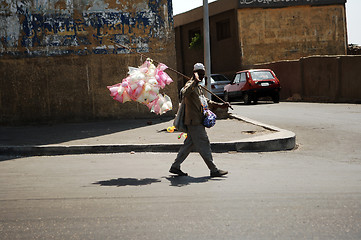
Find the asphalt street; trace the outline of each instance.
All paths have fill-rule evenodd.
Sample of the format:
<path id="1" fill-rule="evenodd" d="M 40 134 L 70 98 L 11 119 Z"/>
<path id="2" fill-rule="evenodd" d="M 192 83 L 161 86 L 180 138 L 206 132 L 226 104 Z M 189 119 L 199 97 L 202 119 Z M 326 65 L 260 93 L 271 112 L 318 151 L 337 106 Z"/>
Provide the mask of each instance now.
<path id="1" fill-rule="evenodd" d="M 213 155 L 219 168 L 229 170 L 229 176 L 222 178 L 209 178 L 209 172 L 198 154 L 192 153 L 181 168 L 191 175 L 187 177 L 176 177 L 169 175 L 168 169 L 175 157 L 176 153 L 135 153 L 51 156 L 21 158 L 1 156 L 0 166 L 0 239 L 361 239 L 361 121 L 361 105 L 342 104 L 289 103 L 271 104 L 261 101 L 259 105 L 234 104 L 234 113 L 295 132 L 297 136 L 297 149 L 291 151 L 248 153 L 231 152 Z"/>
<path id="2" fill-rule="evenodd" d="M 331 160 L 361 163 L 361 104 L 328 104 L 306 103 L 290 103 L 286 102 L 278 104 L 270 104 L 270 102 L 260 102 L 260 104 L 254 105 L 246 105 L 234 103 L 236 107 L 233 113 L 289 130 L 296 133 L 297 137 L 297 142 L 303 153 Z"/>

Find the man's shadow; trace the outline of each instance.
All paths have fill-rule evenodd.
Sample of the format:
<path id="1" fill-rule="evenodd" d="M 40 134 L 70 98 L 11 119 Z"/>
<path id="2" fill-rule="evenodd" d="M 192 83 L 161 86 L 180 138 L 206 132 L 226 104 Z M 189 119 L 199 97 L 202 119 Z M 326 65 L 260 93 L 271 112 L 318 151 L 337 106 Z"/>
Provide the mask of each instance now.
<path id="1" fill-rule="evenodd" d="M 155 183 L 160 183 L 162 179 L 150 178 L 144 178 L 140 179 L 134 178 L 119 178 L 117 179 L 113 179 L 96 182 L 92 184 L 103 186 L 114 186 L 118 187 L 129 186 L 142 186 L 149 185 Z M 225 179 L 227 177 L 216 178 L 212 178 L 209 176 L 202 177 L 180 176 L 175 175 L 171 175 L 167 177 L 161 177 L 166 179 L 170 182 L 170 186 L 179 187 L 187 186 L 191 184 L 198 183 L 205 183 L 209 181 L 220 181 Z"/>
<path id="2" fill-rule="evenodd" d="M 119 187 L 126 186 L 140 186 L 149 185 L 153 183 L 161 182 L 161 180 L 160 179 L 148 178 L 139 179 L 133 178 L 120 178 L 116 179 L 112 179 L 108 180 L 100 181 L 93 183 L 101 186 L 115 186 Z"/>
<path id="3" fill-rule="evenodd" d="M 220 181 L 225 179 L 225 177 L 219 178 L 213 178 L 209 176 L 201 177 L 183 176 L 172 175 L 168 177 L 164 177 L 169 181 L 170 181 L 171 186 L 180 187 L 187 186 L 194 183 L 205 183 L 209 181 Z"/>

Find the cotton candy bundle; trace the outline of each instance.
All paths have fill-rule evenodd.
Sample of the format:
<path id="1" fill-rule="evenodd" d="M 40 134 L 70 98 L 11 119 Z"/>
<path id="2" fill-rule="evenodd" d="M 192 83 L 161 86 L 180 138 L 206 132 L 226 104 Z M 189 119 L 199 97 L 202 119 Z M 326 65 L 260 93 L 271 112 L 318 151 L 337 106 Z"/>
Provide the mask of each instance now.
<path id="1" fill-rule="evenodd" d="M 158 90 L 162 89 L 174 81 L 163 71 L 167 69 L 167 65 L 160 63 L 156 68 L 151 59 L 147 59 L 139 68 L 129 67 L 128 76 L 122 80 L 122 82 L 108 87 L 110 94 L 113 98 L 113 99 L 123 103 L 131 100 L 139 102 L 148 106 L 151 111 L 157 114 L 162 114 L 172 109 L 172 104 L 171 100 L 169 96 L 160 94 Z"/>
<path id="2" fill-rule="evenodd" d="M 147 105 L 151 112 L 154 112 L 158 114 L 162 114 L 172 109 L 172 103 L 170 97 L 166 95 L 162 96 L 164 95 L 159 94 L 157 98 L 153 101 L 148 104 Z"/>

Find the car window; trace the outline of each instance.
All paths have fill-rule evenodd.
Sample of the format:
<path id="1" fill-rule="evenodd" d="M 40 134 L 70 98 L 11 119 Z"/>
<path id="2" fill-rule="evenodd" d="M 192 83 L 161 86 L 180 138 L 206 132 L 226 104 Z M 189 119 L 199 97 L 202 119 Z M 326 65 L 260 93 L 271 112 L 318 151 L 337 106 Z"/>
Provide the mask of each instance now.
<path id="1" fill-rule="evenodd" d="M 239 83 L 240 81 L 240 74 L 236 74 L 235 78 L 234 79 L 233 83 Z"/>
<path id="2" fill-rule="evenodd" d="M 211 78 L 215 81 L 217 82 L 222 81 L 229 81 L 225 76 L 221 75 L 213 75 Z"/>
<path id="3" fill-rule="evenodd" d="M 246 74 L 244 71 L 242 74 L 241 72 L 240 82 L 246 82 Z"/>
<path id="4" fill-rule="evenodd" d="M 253 80 L 261 80 L 272 79 L 274 78 L 271 72 L 269 71 L 254 71 L 256 72 L 251 72 L 252 81 Z"/>

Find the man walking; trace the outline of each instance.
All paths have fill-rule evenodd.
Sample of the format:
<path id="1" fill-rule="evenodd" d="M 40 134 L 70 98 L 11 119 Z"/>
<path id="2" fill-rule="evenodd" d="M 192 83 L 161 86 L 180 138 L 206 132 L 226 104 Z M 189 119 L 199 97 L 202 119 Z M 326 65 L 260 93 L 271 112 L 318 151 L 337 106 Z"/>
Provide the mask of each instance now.
<path id="1" fill-rule="evenodd" d="M 185 102 L 185 124 L 187 127 L 187 137 L 179 151 L 176 158 L 169 171 L 171 173 L 181 176 L 187 176 L 188 174 L 182 171 L 180 168 L 183 162 L 194 148 L 199 152 L 210 171 L 210 177 L 219 177 L 228 174 L 228 172 L 217 168 L 213 160 L 209 139 L 204 126 L 202 125 L 203 117 L 203 106 L 206 104 L 213 105 L 217 105 L 228 108 L 229 104 L 222 103 L 224 104 L 217 103 L 205 98 L 199 85 L 205 75 L 205 66 L 201 63 L 196 63 L 194 66 L 192 78 L 188 81 L 182 89 L 181 94 Z"/>

